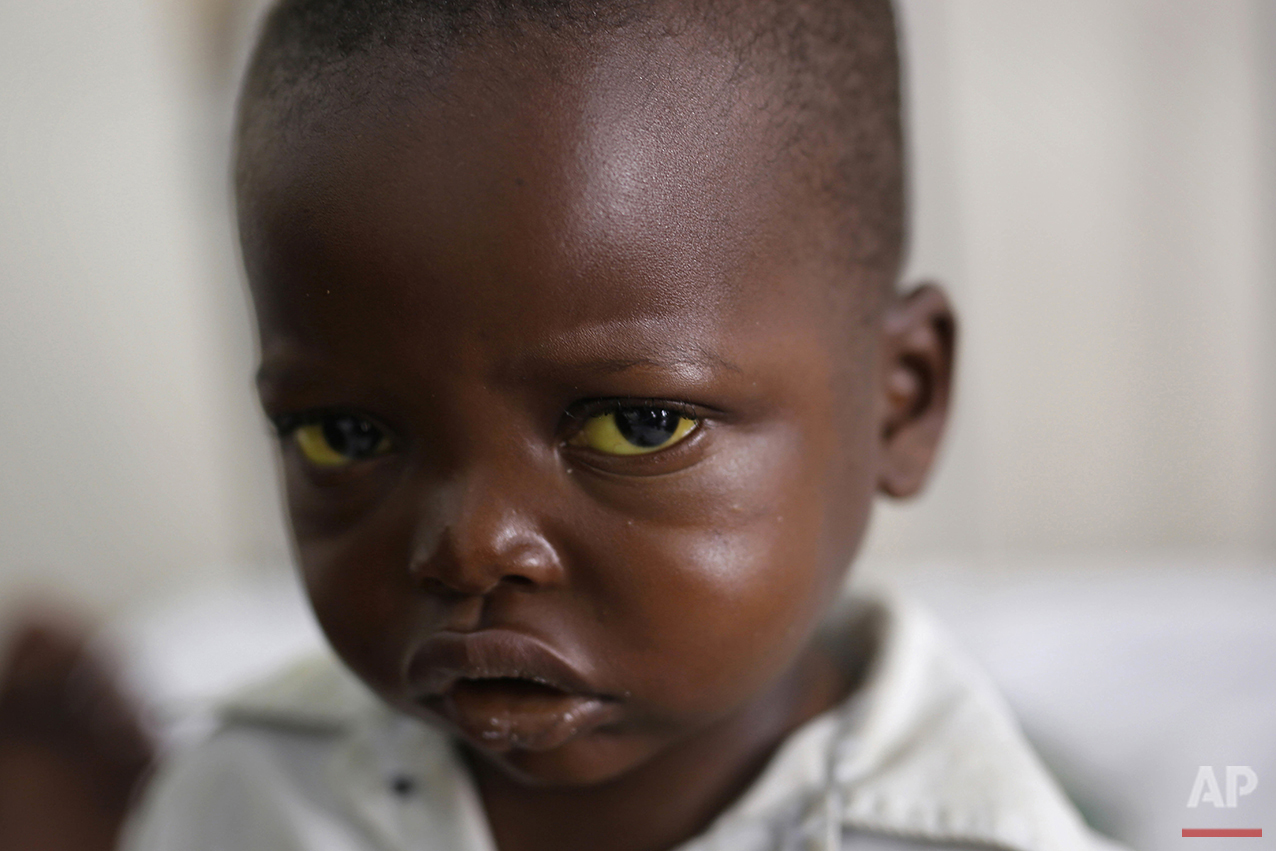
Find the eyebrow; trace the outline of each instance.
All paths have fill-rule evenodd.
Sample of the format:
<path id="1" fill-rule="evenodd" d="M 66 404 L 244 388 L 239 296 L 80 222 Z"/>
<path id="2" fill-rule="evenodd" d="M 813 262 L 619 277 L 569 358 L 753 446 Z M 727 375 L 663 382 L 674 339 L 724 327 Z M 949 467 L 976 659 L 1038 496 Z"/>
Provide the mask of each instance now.
<path id="1" fill-rule="evenodd" d="M 306 364 L 308 359 L 294 348 L 289 346 L 265 350 L 261 352 L 258 366 L 253 376 L 254 384 L 259 387 L 275 385 L 297 368 Z"/>
<path id="2" fill-rule="evenodd" d="M 648 368 L 665 371 L 677 371 L 689 367 L 701 370 L 713 369 L 737 372 L 742 371 L 739 366 L 713 353 L 705 351 L 697 351 L 696 353 L 665 358 L 645 357 L 619 358 L 597 358 L 571 361 L 569 365 L 574 368 L 582 369 L 603 374 L 614 374 L 641 368 Z M 540 363 L 541 357 L 534 360 Z M 556 360 L 555 365 L 562 365 Z"/>
<path id="3" fill-rule="evenodd" d="M 671 373 L 700 373 L 743 372 L 741 367 L 702 343 L 683 341 L 670 345 L 668 333 L 640 321 L 597 324 L 571 329 L 542 342 L 520 356 L 508 365 L 508 373 L 518 377 L 562 369 L 605 375 L 614 375 L 634 370 L 648 370 Z"/>
<path id="4" fill-rule="evenodd" d="M 289 391 L 308 388 L 313 385 L 326 385 L 332 381 L 331 370 L 333 364 L 309 351 L 292 343 L 277 345 L 261 352 L 259 364 L 253 376 L 255 385 L 259 391 Z"/>

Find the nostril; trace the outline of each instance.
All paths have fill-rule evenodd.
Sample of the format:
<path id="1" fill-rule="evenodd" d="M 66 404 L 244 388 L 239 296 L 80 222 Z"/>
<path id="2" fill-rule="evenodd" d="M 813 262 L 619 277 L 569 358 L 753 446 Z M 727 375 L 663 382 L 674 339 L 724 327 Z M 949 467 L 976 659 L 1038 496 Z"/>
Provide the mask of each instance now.
<path id="1" fill-rule="evenodd" d="M 409 574 L 419 589 L 440 597 L 483 596 L 500 586 L 527 591 L 561 582 L 562 571 L 557 553 L 541 536 L 514 528 L 489 529 L 488 525 L 474 521 L 463 527 L 449 527 L 434 535 L 426 546 L 419 547 L 408 566 Z"/>
<path id="2" fill-rule="evenodd" d="M 419 576 L 418 581 L 423 590 L 432 595 L 445 598 L 474 596 L 469 592 L 458 588 L 434 576 Z"/>

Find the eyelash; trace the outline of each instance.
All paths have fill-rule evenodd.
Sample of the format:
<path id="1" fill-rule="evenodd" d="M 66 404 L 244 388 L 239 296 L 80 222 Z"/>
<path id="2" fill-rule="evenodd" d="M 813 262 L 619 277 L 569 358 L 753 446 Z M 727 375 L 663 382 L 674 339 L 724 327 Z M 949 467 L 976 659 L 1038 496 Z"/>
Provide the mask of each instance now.
<path id="1" fill-rule="evenodd" d="M 377 418 L 357 410 L 346 408 L 318 408 L 299 412 L 277 414 L 267 416 L 278 440 L 286 440 L 302 427 L 320 424 L 327 420 L 344 416 L 366 421 L 387 436 L 393 436 L 394 432 Z"/>
<path id="2" fill-rule="evenodd" d="M 349 411 L 329 409 L 318 409 L 309 411 L 271 415 L 269 419 L 274 429 L 277 439 L 285 440 L 301 427 L 320 423 L 327 417 L 345 414 L 359 416 Z"/>
<path id="3" fill-rule="evenodd" d="M 591 418 L 632 408 L 651 408 L 667 410 L 683 417 L 700 421 L 704 420 L 708 412 L 703 407 L 667 399 L 620 397 L 584 401 L 569 407 L 565 413 L 565 421 L 572 425 L 582 424 Z"/>

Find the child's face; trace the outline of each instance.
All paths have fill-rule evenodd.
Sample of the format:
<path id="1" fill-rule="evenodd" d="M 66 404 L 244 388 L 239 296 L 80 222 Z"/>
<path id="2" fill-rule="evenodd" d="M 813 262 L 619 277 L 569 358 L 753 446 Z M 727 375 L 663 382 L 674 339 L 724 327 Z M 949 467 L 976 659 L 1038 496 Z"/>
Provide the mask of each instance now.
<path id="1" fill-rule="evenodd" d="M 632 47 L 542 68 L 529 59 L 498 75 L 480 49 L 462 57 L 441 95 L 333 111 L 327 126 L 287 140 L 241 197 L 245 253 L 258 310 L 263 358 L 260 383 L 265 410 L 283 424 L 287 494 L 301 568 L 320 621 L 339 655 L 385 700 L 407 713 L 448 725 L 515 775 L 539 782 L 584 783 L 606 780 L 755 706 L 789 670 L 837 588 L 866 524 L 873 491 L 928 459 L 901 462 L 887 437 L 912 385 L 891 373 L 897 355 L 875 282 L 852 280 L 830 287 L 831 271 L 801 246 L 809 205 L 767 180 L 765 111 L 751 108 L 748 91 L 726 119 L 721 94 L 730 66 L 641 54 Z"/>

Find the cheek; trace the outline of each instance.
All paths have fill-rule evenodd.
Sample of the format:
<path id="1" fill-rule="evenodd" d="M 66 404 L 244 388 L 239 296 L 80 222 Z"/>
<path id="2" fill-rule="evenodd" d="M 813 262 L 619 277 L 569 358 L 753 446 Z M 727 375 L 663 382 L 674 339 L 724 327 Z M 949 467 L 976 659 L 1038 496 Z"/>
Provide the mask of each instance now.
<path id="1" fill-rule="evenodd" d="M 828 556 L 826 505 L 830 487 L 827 472 L 831 445 L 813 445 L 797 429 L 774 427 L 767 433 L 740 433 L 718 443 L 714 456 L 683 474 L 660 482 L 612 483 L 591 495 L 614 510 L 599 520 L 600 529 L 586 539 L 596 542 L 575 560 L 593 569 L 579 571 L 597 601 L 612 664 L 623 671 L 639 700 L 645 696 L 672 714 L 708 715 L 727 711 L 780 674 L 811 632 L 842 569 Z"/>
<path id="2" fill-rule="evenodd" d="M 402 649 L 409 641 L 422 604 L 421 595 L 414 593 L 406 567 L 409 535 L 403 524 L 395 521 L 384 504 L 351 514 L 350 502 L 337 501 L 315 492 L 312 485 L 290 481 L 288 489 L 290 511 L 300 571 L 316 617 L 336 653 L 363 679 L 389 699 L 401 680 Z"/>

